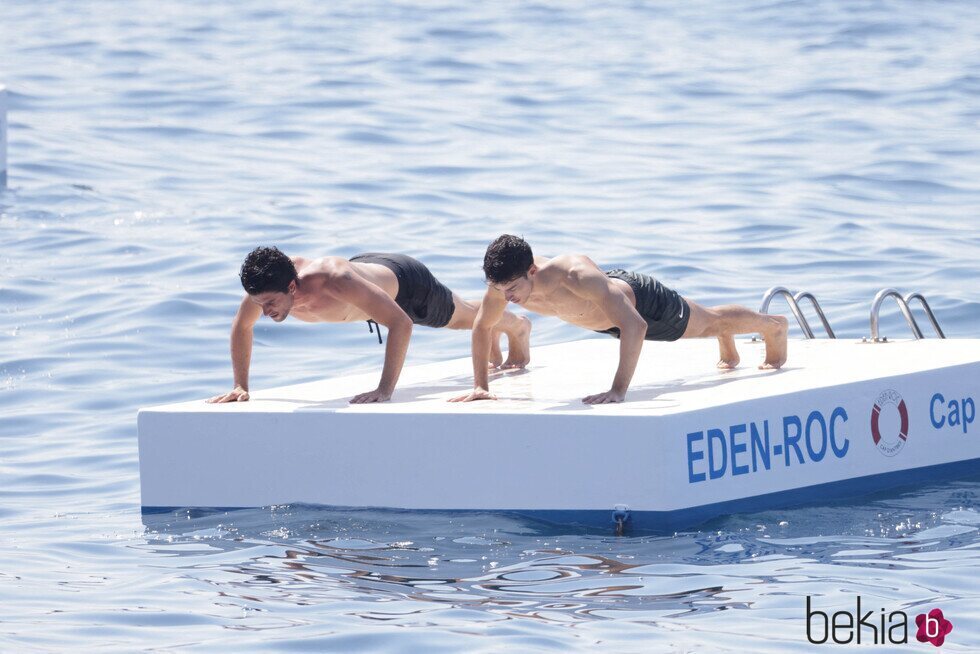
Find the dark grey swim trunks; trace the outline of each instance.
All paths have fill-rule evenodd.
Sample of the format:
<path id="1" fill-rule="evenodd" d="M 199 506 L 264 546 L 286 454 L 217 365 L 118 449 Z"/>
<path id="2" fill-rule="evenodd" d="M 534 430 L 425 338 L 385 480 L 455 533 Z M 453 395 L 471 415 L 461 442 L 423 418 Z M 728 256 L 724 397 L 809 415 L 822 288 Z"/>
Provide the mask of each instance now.
<path id="1" fill-rule="evenodd" d="M 690 316 L 689 305 L 679 294 L 663 285 L 651 276 L 619 269 L 606 271 L 607 277 L 623 280 L 629 284 L 633 291 L 636 299 L 636 309 L 646 321 L 648 326 L 645 340 L 672 341 L 679 339 L 685 332 Z M 619 329 L 615 327 L 598 332 L 609 334 L 619 339 Z"/>
<path id="2" fill-rule="evenodd" d="M 399 285 L 395 301 L 411 319 L 412 323 L 441 329 L 450 322 L 455 309 L 452 292 L 435 278 L 425 265 L 413 258 L 403 254 L 365 253 L 351 258 L 350 262 L 375 263 L 387 267 L 395 274 Z"/>

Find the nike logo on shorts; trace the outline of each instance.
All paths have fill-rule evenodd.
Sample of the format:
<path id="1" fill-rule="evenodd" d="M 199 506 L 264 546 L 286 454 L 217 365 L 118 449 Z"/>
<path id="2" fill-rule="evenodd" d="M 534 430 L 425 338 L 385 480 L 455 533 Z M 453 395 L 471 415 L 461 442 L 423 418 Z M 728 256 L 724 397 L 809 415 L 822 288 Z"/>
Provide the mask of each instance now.
<path id="1" fill-rule="evenodd" d="M 684 305 L 682 304 L 681 310 L 679 316 L 679 317 L 681 320 L 684 316 Z"/>

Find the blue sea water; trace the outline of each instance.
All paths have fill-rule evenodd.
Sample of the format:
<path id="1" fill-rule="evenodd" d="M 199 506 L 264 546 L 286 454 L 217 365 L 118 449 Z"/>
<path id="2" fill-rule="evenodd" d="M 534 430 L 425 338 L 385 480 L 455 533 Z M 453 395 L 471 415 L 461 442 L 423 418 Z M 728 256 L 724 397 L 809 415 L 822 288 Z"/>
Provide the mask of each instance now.
<path id="1" fill-rule="evenodd" d="M 651 2 L 83 2 L 6 0 L 0 10 L 0 82 L 11 89 L 8 186 L 0 201 L 0 651 L 364 651 L 783 651 L 803 648 L 805 596 L 826 610 L 852 608 L 856 594 L 873 607 L 918 613 L 938 605 L 955 624 L 944 651 L 980 650 L 980 479 L 941 484 L 834 505 L 731 516 L 671 537 L 627 537 L 573 532 L 505 515 L 424 515 L 285 506 L 225 514 L 179 513 L 145 525 L 141 517 L 135 415 L 140 406 L 205 397 L 230 388 L 227 331 L 241 293 L 236 274 L 243 255 L 260 243 L 311 256 L 386 250 L 412 253 L 463 296 L 480 297 L 484 245 L 501 232 L 523 233 L 539 253 L 585 252 L 602 264 L 648 271 L 698 302 L 756 304 L 775 283 L 816 293 L 840 337 L 867 336 L 869 300 L 884 286 L 925 293 L 950 337 L 980 337 L 980 5 L 970 0 Z M 362 324 L 331 326 L 261 321 L 256 330 L 252 387 L 294 383 L 380 366 L 382 351 Z M 418 329 L 408 364 L 468 355 L 466 333 Z M 534 344 L 556 343 L 583 335 L 553 319 L 534 318 Z M 886 306 L 882 331 L 895 338 L 909 334 L 893 306 Z"/>

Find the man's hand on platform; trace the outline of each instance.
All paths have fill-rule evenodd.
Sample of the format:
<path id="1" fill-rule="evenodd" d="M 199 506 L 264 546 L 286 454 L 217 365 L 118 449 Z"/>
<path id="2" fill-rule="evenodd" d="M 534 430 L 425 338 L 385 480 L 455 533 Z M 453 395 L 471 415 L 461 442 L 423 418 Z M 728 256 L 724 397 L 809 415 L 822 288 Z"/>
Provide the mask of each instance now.
<path id="1" fill-rule="evenodd" d="M 466 402 L 480 400 L 497 400 L 496 396 L 485 389 L 477 388 L 467 394 L 449 399 L 448 402 Z"/>
<path id="2" fill-rule="evenodd" d="M 368 392 L 362 393 L 352 398 L 349 402 L 353 404 L 371 403 L 388 401 L 391 397 L 392 392 L 384 392 L 380 388 Z"/>
<path id="3" fill-rule="evenodd" d="M 240 386 L 236 386 L 230 393 L 217 395 L 205 401 L 208 403 L 244 402 L 249 400 L 249 393 Z"/>
<path id="4" fill-rule="evenodd" d="M 614 390 L 610 390 L 606 392 L 592 395 L 585 397 L 582 401 L 587 404 L 597 404 L 624 402 L 626 393 Z"/>

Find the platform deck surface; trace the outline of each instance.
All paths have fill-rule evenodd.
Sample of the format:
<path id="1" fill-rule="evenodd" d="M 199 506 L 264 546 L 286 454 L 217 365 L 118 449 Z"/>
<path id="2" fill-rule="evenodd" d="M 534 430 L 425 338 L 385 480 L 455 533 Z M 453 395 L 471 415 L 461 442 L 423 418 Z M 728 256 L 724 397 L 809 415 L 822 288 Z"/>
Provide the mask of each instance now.
<path id="1" fill-rule="evenodd" d="M 470 358 L 406 368 L 391 402 L 351 406 L 351 396 L 375 388 L 380 370 L 287 387 L 254 390 L 249 402 L 212 405 L 200 400 L 142 410 L 139 417 L 141 491 L 143 507 L 253 507 L 287 503 L 422 510 L 511 510 L 561 522 L 608 523 L 612 507 L 629 506 L 635 518 L 657 526 L 689 524 L 716 515 L 854 495 L 892 486 L 975 473 L 980 461 L 980 445 L 973 426 L 980 389 L 980 340 L 925 340 L 872 344 L 849 340 L 791 341 L 787 364 L 780 371 L 759 370 L 765 343 L 738 342 L 744 365 L 733 371 L 717 370 L 718 342 L 706 339 L 646 343 L 626 402 L 596 406 L 582 404 L 581 397 L 608 389 L 618 362 L 618 340 L 595 338 L 534 348 L 529 369 L 494 375 L 490 387 L 500 400 L 463 403 L 446 402 L 473 387 Z"/>
<path id="2" fill-rule="evenodd" d="M 763 342 L 738 341 L 742 364 L 734 371 L 717 370 L 718 348 L 715 339 L 646 342 L 625 403 L 592 406 L 582 404 L 581 397 L 607 390 L 617 367 L 619 342 L 611 338 L 592 338 L 533 348 L 531 364 L 524 370 L 492 374 L 491 390 L 499 400 L 451 404 L 447 399 L 467 392 L 472 386 L 472 369 L 469 357 L 419 366 L 406 366 L 391 401 L 378 404 L 352 405 L 347 402 L 353 395 L 376 388 L 380 370 L 297 385 L 253 390 L 249 402 L 215 405 L 199 400 L 149 408 L 142 411 L 181 413 L 207 412 L 284 413 L 297 412 L 441 414 L 516 413 L 615 415 L 668 415 L 798 392 L 980 362 L 980 339 L 900 341 L 878 344 L 826 339 L 790 341 L 788 363 L 779 371 L 757 369 L 765 351 Z"/>

